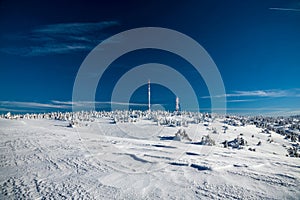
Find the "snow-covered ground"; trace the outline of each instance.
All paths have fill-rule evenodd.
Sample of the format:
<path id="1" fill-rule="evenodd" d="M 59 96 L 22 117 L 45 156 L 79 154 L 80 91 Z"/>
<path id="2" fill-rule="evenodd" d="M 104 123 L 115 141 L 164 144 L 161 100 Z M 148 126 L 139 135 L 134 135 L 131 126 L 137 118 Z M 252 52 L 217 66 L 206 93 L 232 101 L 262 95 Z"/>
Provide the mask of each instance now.
<path id="1" fill-rule="evenodd" d="M 61 120 L 37 119 L 20 119 L 14 120 L 0 119 L 0 186 L 0 199 L 146 199 L 300 199 L 300 158 L 286 157 L 287 147 L 291 145 L 283 136 L 273 132 L 267 133 L 262 133 L 262 129 L 253 125 L 237 126 L 227 125 L 228 129 L 224 132 L 224 126 L 223 119 L 218 118 L 208 123 L 190 124 L 186 127 L 181 127 L 193 141 L 182 139 L 180 141 L 171 139 L 180 128 L 175 126 L 162 126 L 150 120 L 139 120 L 133 123 L 113 123 L 109 117 L 100 117 L 95 120 L 85 122 L 75 128 L 68 127 L 69 122 Z M 236 137 L 245 139 L 248 143 L 240 149 L 230 147 L 224 148 L 223 141 L 233 141 Z M 209 135 L 215 142 L 215 146 L 198 145 L 204 135 Z"/>

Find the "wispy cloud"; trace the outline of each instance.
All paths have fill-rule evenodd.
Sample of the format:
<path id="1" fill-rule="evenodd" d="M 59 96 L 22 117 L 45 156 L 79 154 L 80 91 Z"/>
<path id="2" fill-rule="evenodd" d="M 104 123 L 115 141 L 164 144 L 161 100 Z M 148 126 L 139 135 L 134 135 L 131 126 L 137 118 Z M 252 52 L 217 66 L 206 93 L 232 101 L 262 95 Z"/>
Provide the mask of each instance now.
<path id="1" fill-rule="evenodd" d="M 216 98 L 227 97 L 269 97 L 273 98 L 280 97 L 299 97 L 300 95 L 300 89 L 296 88 L 297 89 L 281 90 L 277 89 L 269 90 L 261 90 L 243 91 L 233 91 L 232 93 L 228 93 L 224 95 L 213 96 Z M 211 96 L 204 96 L 200 98 L 211 98 Z"/>
<path id="2" fill-rule="evenodd" d="M 51 102 L 47 103 L 34 102 L 12 101 L 0 101 L 0 111 L 22 112 L 29 112 L 41 110 L 45 111 L 48 110 L 50 111 L 54 109 L 61 110 L 72 110 L 72 106 L 87 107 L 88 107 L 94 104 L 96 107 L 99 106 L 109 107 L 110 105 L 131 106 L 147 106 L 149 105 L 145 103 L 123 102 L 118 102 L 102 101 L 104 102 L 98 101 L 82 101 L 78 102 L 68 101 L 64 101 L 52 100 Z M 152 104 L 152 106 L 160 105 L 162 104 Z"/>
<path id="3" fill-rule="evenodd" d="M 35 109 L 44 108 L 53 109 L 51 108 L 62 109 L 66 109 L 70 107 L 71 106 L 59 104 L 46 103 L 30 102 L 8 101 L 0 101 L 0 105 L 3 109 L 3 107 L 10 108 L 17 108 L 15 107 L 22 108 L 30 108 Z"/>
<path id="4" fill-rule="evenodd" d="M 61 101 L 53 100 L 52 103 L 62 105 L 69 105 L 82 106 L 94 104 L 99 105 L 116 105 L 133 106 L 148 106 L 148 104 L 147 103 L 143 103 L 125 102 L 119 102 L 101 101 L 82 101 L 78 102 L 68 101 Z M 151 104 L 154 105 L 162 105 L 160 104 Z"/>
<path id="5" fill-rule="evenodd" d="M 0 112 L 12 112 L 19 113 L 28 112 L 32 112 L 32 110 L 17 109 L 7 108 L 1 108 L 0 106 Z"/>
<path id="6" fill-rule="evenodd" d="M 292 8 L 283 8 L 277 7 L 268 8 L 271 10 L 284 11 L 291 11 L 300 12 L 300 9 Z"/>
<path id="7" fill-rule="evenodd" d="M 51 34 L 66 35 L 64 34 L 77 36 L 80 35 L 88 34 L 91 32 L 95 32 L 113 26 L 118 25 L 118 21 L 101 21 L 103 22 L 89 23 L 64 23 L 47 25 L 41 26 L 31 32 L 35 33 L 50 34 L 51 37 L 53 35 Z M 82 38 L 83 37 L 78 37 L 77 39 L 81 40 Z"/>
<path id="8" fill-rule="evenodd" d="M 236 97 L 247 96 L 264 97 L 279 97 L 286 96 L 288 93 L 288 91 L 284 90 L 256 90 L 252 91 L 236 91 L 233 93 L 225 95 L 228 97 Z"/>
<path id="9" fill-rule="evenodd" d="M 236 99 L 232 100 L 227 100 L 227 103 L 232 103 L 247 102 L 251 102 L 259 100 L 257 99 Z"/>
<path id="10" fill-rule="evenodd" d="M 103 22 L 89 23 L 66 23 L 46 25 L 35 28 L 28 32 L 14 35 L 8 37 L 8 39 L 13 41 L 13 44 L 18 44 L 18 46 L 8 46 L 0 48 L 0 51 L 10 54 L 25 56 L 34 56 L 54 54 L 61 54 L 77 52 L 90 50 L 103 40 L 110 36 L 108 28 L 120 25 L 117 21 L 101 21 Z"/>

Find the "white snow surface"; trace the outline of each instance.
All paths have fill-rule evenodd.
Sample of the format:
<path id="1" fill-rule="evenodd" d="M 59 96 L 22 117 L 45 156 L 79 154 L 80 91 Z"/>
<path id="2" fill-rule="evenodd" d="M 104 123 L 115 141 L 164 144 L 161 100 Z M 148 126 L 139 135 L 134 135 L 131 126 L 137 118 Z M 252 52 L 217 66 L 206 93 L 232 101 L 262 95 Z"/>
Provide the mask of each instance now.
<path id="1" fill-rule="evenodd" d="M 253 125 L 239 126 L 228 126 L 228 130 L 224 134 L 222 121 L 217 119 L 210 123 L 208 127 L 202 123 L 194 124 L 184 127 L 192 142 L 186 141 L 162 140 L 157 136 L 174 136 L 180 127 L 168 127 L 160 126 L 149 120 L 143 120 L 133 123 L 111 123 L 110 119 L 104 117 L 92 122 L 87 122 L 82 126 L 70 128 L 67 121 L 39 119 L 20 119 L 16 120 L 0 119 L 0 187 L 0 199 L 166 199 L 300 199 L 300 159 L 286 156 L 287 150 L 283 145 L 290 146 L 289 141 L 284 139 L 284 136 L 271 132 L 272 143 L 266 142 L 270 135 L 261 132 L 262 129 Z M 232 140 L 241 134 L 248 144 L 242 149 L 224 148 L 221 142 Z M 196 145 L 191 143 L 201 141 L 202 136 L 209 134 L 216 142 L 215 146 Z M 212 133 L 211 127 L 219 133 Z M 255 148 L 255 151 L 249 151 L 248 148 Z M 256 145 L 260 140 L 263 145 Z"/>

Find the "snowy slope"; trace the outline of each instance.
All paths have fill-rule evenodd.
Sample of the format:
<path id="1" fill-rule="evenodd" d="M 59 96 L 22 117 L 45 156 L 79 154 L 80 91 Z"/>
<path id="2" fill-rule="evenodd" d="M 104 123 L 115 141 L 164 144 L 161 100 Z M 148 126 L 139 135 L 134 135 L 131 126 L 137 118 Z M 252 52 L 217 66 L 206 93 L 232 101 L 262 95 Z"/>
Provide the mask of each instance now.
<path id="1" fill-rule="evenodd" d="M 150 120 L 141 120 L 135 123 L 113 123 L 107 118 L 103 117 L 93 122 L 86 122 L 84 126 L 69 129 L 67 121 L 36 119 L 20 119 L 16 120 L 0 119 L 0 154 L 1 158 L 0 183 L 0 199 L 68 199 L 72 198 L 91 199 L 197 199 L 296 199 L 300 199 L 300 158 L 286 157 L 289 141 L 284 139 L 281 135 L 271 132 L 271 136 L 253 125 L 239 126 L 229 126 L 225 134 L 221 118 L 207 124 L 191 124 L 187 127 L 183 127 L 193 142 L 187 141 L 161 140 L 175 135 L 180 127 L 173 127 L 159 126 Z M 228 147 L 224 148 L 222 142 L 226 140 L 230 141 L 238 137 L 242 137 L 247 141 L 247 145 L 240 149 Z M 197 145 L 202 136 L 208 135 L 215 140 L 216 146 Z M 256 146 L 260 140 L 262 145 Z M 256 151 L 248 151 L 249 147 Z M 269 143 L 270 137 L 274 141 Z"/>

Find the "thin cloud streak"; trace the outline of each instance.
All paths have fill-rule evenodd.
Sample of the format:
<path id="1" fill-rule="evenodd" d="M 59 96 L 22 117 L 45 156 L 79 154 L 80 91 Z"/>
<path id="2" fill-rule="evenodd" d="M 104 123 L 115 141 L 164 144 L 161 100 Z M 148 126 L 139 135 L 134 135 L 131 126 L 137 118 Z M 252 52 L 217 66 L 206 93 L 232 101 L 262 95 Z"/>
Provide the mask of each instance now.
<path id="1" fill-rule="evenodd" d="M 62 110 L 72 110 L 72 106 L 89 106 L 93 104 L 98 105 L 108 105 L 106 106 L 113 105 L 134 106 L 148 106 L 148 104 L 125 102 L 109 102 L 89 101 L 76 102 L 68 101 L 62 101 L 52 100 L 51 103 L 40 103 L 36 102 L 10 101 L 0 101 L 0 111 L 23 112 L 31 112 L 27 109 L 32 109 L 31 111 L 36 110 L 46 109 L 47 110 L 55 109 Z M 151 104 L 154 106 L 160 104 Z"/>
<path id="2" fill-rule="evenodd" d="M 109 27 L 118 25 L 120 24 L 116 21 L 102 21 L 104 22 L 88 23 L 65 23 L 55 24 L 40 26 L 39 28 L 35 29 L 32 31 L 33 33 L 44 34 L 48 34 L 53 35 L 51 34 L 58 35 L 64 35 L 62 36 L 69 35 L 75 35 L 75 36 L 79 35 L 88 34 L 91 32 L 102 30 Z M 76 37 L 79 38 L 83 38 L 81 37 Z"/>
<path id="3" fill-rule="evenodd" d="M 283 8 L 277 7 L 273 7 L 268 9 L 270 10 L 285 11 L 293 11 L 300 12 L 300 9 L 290 8 Z"/>
<path id="4" fill-rule="evenodd" d="M 299 97 L 300 95 L 300 89 L 296 88 L 298 89 L 280 90 L 262 90 L 244 91 L 234 91 L 233 93 L 229 93 L 224 95 L 210 96 L 203 96 L 200 98 L 210 98 L 215 97 L 213 98 L 231 97 L 269 97 L 273 98 L 282 97 Z"/>
<path id="5" fill-rule="evenodd" d="M 236 100 L 228 100 L 225 102 L 230 103 L 246 102 L 253 102 L 259 100 L 257 99 L 238 99 Z"/>
<path id="6" fill-rule="evenodd" d="M 5 108 L 1 108 L 0 106 L 0 112 L 14 112 L 19 113 L 28 112 L 32 112 L 32 110 L 28 110 L 18 109 Z"/>
<path id="7" fill-rule="evenodd" d="M 231 94 L 227 94 L 227 97 L 234 97 L 245 96 L 249 96 L 266 97 L 280 97 L 285 96 L 287 95 L 287 91 L 281 90 L 257 90 L 255 91 L 235 91 L 235 92 Z"/>
<path id="8" fill-rule="evenodd" d="M 84 101 L 80 102 L 64 101 L 53 100 L 49 103 L 28 102 L 18 101 L 0 101 L 0 112 L 25 112 L 46 111 L 50 111 L 54 109 L 61 110 L 67 110 L 71 111 L 73 106 L 85 107 L 86 106 L 90 107 L 91 105 L 102 106 L 118 105 L 121 106 L 148 106 L 148 104 L 139 103 L 125 102 L 112 102 L 104 101 L 106 102 L 92 101 Z M 163 104 L 152 104 L 152 106 L 161 105 Z"/>
<path id="9" fill-rule="evenodd" d="M 78 102 L 66 101 L 62 101 L 52 100 L 51 102 L 55 104 L 68 105 L 81 106 L 95 104 L 101 105 L 100 104 L 117 105 L 121 105 L 128 106 L 126 105 L 137 106 L 148 106 L 148 104 L 144 103 L 140 103 L 124 102 L 119 102 L 101 101 L 82 101 Z M 163 105 L 161 104 L 150 104 L 153 105 Z"/>
<path id="10" fill-rule="evenodd" d="M 47 108 L 51 109 L 55 108 L 60 109 L 65 109 L 69 108 L 69 106 L 63 105 L 58 105 L 46 103 L 28 102 L 9 101 L 8 101 L 0 101 L 0 106 L 5 107 L 13 107 L 30 108 L 36 109 L 43 108 Z"/>
<path id="11" fill-rule="evenodd" d="M 62 54 L 78 52 L 89 51 L 106 38 L 110 36 L 109 32 L 105 29 L 112 27 L 118 26 L 120 22 L 114 21 L 101 21 L 103 22 L 89 23 L 74 23 L 54 24 L 41 26 L 34 29 L 26 33 L 12 35 L 7 38 L 15 43 L 29 42 L 29 45 L 13 46 L 8 46 L 0 48 L 0 51 L 10 54 L 24 56 L 36 56 L 56 54 Z"/>

